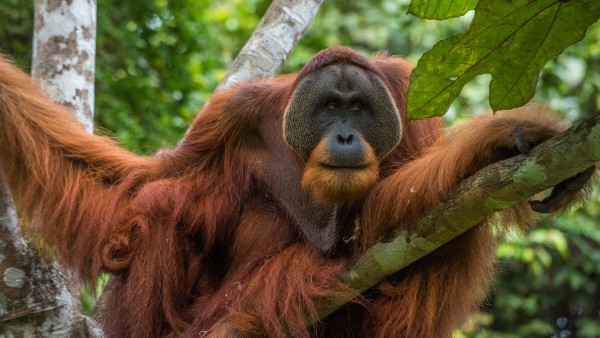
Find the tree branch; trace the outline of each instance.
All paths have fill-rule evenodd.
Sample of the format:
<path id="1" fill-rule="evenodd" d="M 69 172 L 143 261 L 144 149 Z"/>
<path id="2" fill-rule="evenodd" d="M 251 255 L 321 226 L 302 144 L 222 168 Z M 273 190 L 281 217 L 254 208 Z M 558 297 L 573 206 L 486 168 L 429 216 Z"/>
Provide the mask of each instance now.
<path id="1" fill-rule="evenodd" d="M 344 283 L 354 289 L 356 293 L 346 293 L 347 297 L 324 299 L 319 306 L 319 314 L 322 319 L 362 292 L 372 287 L 387 276 L 396 272 L 409 265 L 467 230 L 495 212 L 520 202 L 573 176 L 600 161 L 600 112 L 564 132 L 535 147 L 529 155 L 519 155 L 486 167 L 464 181 L 455 192 L 437 207 L 421 217 L 415 226 L 416 232 L 400 234 L 390 242 L 377 244 L 357 259 L 350 269 L 341 276 Z"/>
<path id="2" fill-rule="evenodd" d="M 275 0 L 270 6 L 250 38 L 237 56 L 219 85 L 216 91 L 228 88 L 239 82 L 246 81 L 261 77 L 272 77 L 278 74 L 280 69 L 287 59 L 308 27 L 324 0 L 299 1 L 295 0 Z"/>

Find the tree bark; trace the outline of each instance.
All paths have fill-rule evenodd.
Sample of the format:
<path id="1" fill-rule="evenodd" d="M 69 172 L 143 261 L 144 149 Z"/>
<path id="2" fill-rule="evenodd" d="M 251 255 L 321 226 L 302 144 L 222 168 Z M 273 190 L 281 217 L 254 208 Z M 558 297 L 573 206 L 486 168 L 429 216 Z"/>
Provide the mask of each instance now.
<path id="1" fill-rule="evenodd" d="M 219 85 L 216 91 L 228 88 L 239 82 L 265 77 L 272 77 L 278 74 L 281 68 L 306 30 L 322 4 L 323 0 L 277 0 L 273 1 L 250 38 L 237 56 Z"/>
<path id="2" fill-rule="evenodd" d="M 91 134 L 93 130 L 94 87 L 95 75 L 96 27 L 96 0 L 80 0 L 76 1 L 60 0 L 35 0 L 35 10 L 32 76 L 55 101 L 71 109 L 78 119 Z"/>
<path id="3" fill-rule="evenodd" d="M 4 275 L 0 285 L 0 315 L 2 319 L 2 329 L 7 337 L 55 336 L 102 337 L 102 331 L 94 321 L 80 314 L 79 285 L 76 276 L 54 262 L 41 256 L 39 248 L 20 233 L 15 209 L 9 191 L 0 177 L 0 271 Z M 67 1 L 37 0 L 35 4 L 34 46 L 32 75 L 54 100 L 72 109 L 86 129 L 91 132 L 93 123 L 96 11 L 96 0 Z"/>

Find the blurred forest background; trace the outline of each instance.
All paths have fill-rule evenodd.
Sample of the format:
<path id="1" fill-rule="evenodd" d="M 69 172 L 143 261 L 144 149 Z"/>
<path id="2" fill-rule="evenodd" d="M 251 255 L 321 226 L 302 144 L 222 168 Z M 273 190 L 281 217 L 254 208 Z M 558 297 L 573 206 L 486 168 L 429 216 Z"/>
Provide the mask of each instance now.
<path id="1" fill-rule="evenodd" d="M 134 1 L 98 0 L 95 122 L 97 132 L 115 137 L 126 147 L 140 154 L 150 154 L 161 148 L 174 146 L 182 136 L 197 110 L 209 97 L 237 53 L 247 40 L 270 3 L 265 0 L 142 0 Z M 543 220 L 540 226 L 525 236 L 513 233 L 501 234 L 503 241 L 497 251 L 501 264 L 494 288 L 480 314 L 455 333 L 455 337 L 600 337 L 600 188 L 599 184 L 586 205 L 561 216 Z M 440 22 L 422 20 L 406 14 L 409 0 L 329 0 L 324 3 L 308 31 L 285 66 L 284 72 L 295 72 L 317 51 L 332 45 L 346 45 L 369 55 L 381 50 L 407 57 L 415 62 L 439 40 L 465 30 L 470 22 L 470 16 Z M 600 27 L 598 23 L 591 27 L 583 41 L 571 47 L 547 65 L 538 88 L 537 99 L 556 110 L 568 121 L 575 121 L 598 110 L 600 103 Z M 26 70 L 31 66 L 33 1 L 1 0 L 0 5 L 0 51 Z M 487 108 L 487 87 L 491 78 L 481 75 L 465 88 L 446 116 L 448 125 Z"/>

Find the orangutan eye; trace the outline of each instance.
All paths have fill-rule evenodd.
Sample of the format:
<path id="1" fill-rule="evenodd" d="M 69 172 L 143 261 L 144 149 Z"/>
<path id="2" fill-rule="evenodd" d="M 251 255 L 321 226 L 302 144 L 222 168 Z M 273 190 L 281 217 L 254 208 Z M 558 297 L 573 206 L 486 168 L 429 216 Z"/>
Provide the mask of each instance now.
<path id="1" fill-rule="evenodd" d="M 279 206 L 274 197 L 271 193 L 267 192 L 262 192 L 256 197 L 259 197 L 258 204 L 259 208 L 264 212 L 271 213 L 279 213 Z"/>
<path id="2" fill-rule="evenodd" d="M 273 197 L 270 193 L 266 192 L 265 192 L 263 196 L 264 200 L 270 203 L 274 203 L 275 202 Z"/>
<path id="3" fill-rule="evenodd" d="M 361 104 L 357 102 L 358 103 L 353 103 L 351 107 L 351 111 L 358 111 L 362 109 Z"/>
<path id="4" fill-rule="evenodd" d="M 330 101 L 327 105 L 327 109 L 332 110 L 330 111 L 334 111 L 337 110 L 337 106 L 334 102 Z"/>

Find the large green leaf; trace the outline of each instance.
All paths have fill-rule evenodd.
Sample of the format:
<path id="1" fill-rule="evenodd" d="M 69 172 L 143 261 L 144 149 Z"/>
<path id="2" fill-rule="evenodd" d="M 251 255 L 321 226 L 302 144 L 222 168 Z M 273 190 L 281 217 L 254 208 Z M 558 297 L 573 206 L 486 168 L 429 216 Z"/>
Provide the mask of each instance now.
<path id="1" fill-rule="evenodd" d="M 582 39 L 588 27 L 600 18 L 600 0 L 534 0 L 480 0 L 476 8 L 475 16 L 468 31 L 439 42 L 434 48 L 422 57 L 411 76 L 411 84 L 408 95 L 408 119 L 416 119 L 443 115 L 466 83 L 478 75 L 488 73 L 492 75 L 492 81 L 490 85 L 490 104 L 493 110 L 509 109 L 523 105 L 533 97 L 540 72 L 547 61 L 559 54 L 568 46 Z"/>
<path id="2" fill-rule="evenodd" d="M 412 0 L 409 9 L 409 13 L 422 18 L 429 19 L 442 20 L 454 17 L 458 17 L 463 15 L 468 11 L 474 9 L 477 4 L 478 0 Z"/>

